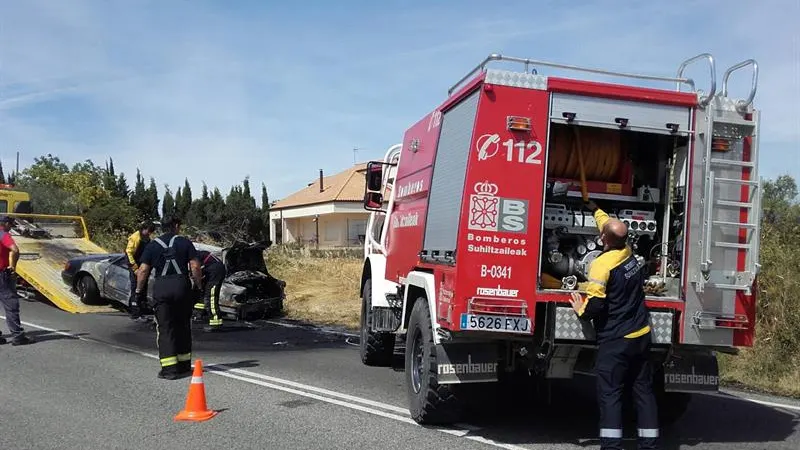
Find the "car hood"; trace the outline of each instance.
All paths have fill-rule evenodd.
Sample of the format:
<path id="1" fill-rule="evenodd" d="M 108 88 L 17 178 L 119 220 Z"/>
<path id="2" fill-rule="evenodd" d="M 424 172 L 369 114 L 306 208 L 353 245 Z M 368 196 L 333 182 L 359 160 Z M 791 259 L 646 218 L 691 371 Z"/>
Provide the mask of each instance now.
<path id="1" fill-rule="evenodd" d="M 264 256 L 264 251 L 271 245 L 270 241 L 252 243 L 236 242 L 231 246 L 222 250 L 221 254 L 224 262 L 229 273 L 244 271 L 253 271 L 257 272 L 268 273 Z"/>
<path id="2" fill-rule="evenodd" d="M 78 265 L 84 263 L 84 262 L 109 260 L 124 255 L 123 253 L 110 253 L 106 254 L 92 254 L 74 257 L 69 259 L 68 261 L 70 265 Z"/>

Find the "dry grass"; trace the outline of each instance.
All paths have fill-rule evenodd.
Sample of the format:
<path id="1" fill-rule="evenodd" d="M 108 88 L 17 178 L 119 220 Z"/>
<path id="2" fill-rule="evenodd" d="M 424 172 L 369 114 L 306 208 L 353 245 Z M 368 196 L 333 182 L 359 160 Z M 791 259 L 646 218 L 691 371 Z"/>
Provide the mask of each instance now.
<path id="1" fill-rule="evenodd" d="M 796 397 L 800 397 L 800 301 L 797 296 L 800 291 L 800 278 L 797 273 L 800 266 L 800 254 L 796 250 L 800 245 L 800 207 L 795 206 L 795 214 L 789 215 L 790 219 L 776 224 L 764 224 L 762 231 L 761 252 L 760 259 L 763 265 L 759 278 L 759 283 L 756 337 L 754 347 L 736 356 L 721 358 L 721 372 L 725 382 L 763 391 Z"/>
<path id="2" fill-rule="evenodd" d="M 363 261 L 356 258 L 315 258 L 303 256 L 293 256 L 277 251 L 269 251 L 267 259 L 270 273 L 287 282 L 286 291 L 285 312 L 288 317 L 324 325 L 345 327 L 355 331 L 359 328 L 360 314 L 359 285 Z"/>

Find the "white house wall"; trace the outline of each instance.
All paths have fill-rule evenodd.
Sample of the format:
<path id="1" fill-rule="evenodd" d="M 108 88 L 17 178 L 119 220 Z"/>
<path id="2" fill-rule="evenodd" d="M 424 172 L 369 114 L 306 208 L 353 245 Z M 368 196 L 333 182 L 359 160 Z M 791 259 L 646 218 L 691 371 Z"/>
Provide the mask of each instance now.
<path id="1" fill-rule="evenodd" d="M 367 213 L 361 202 L 336 202 L 317 205 L 304 206 L 270 211 L 270 219 L 275 220 L 305 217 L 313 217 L 316 215 L 321 215 L 339 213 Z"/>
<path id="2" fill-rule="evenodd" d="M 363 209 L 360 203 L 356 204 L 339 203 L 335 205 L 331 204 L 283 210 L 283 218 L 280 211 L 271 211 L 270 215 L 271 223 L 271 238 L 273 242 L 286 244 L 297 242 L 313 245 L 317 230 L 317 225 L 314 221 L 315 215 L 319 214 L 319 247 L 335 247 L 358 246 L 358 241 L 366 231 L 366 223 L 369 213 Z M 282 240 L 277 239 L 277 229 L 282 229 Z"/>

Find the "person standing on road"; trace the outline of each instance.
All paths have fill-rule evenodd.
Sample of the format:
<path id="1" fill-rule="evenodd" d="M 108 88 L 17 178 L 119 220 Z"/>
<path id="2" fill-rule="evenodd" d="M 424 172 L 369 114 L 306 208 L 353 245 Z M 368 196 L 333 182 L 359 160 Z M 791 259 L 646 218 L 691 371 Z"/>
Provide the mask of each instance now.
<path id="1" fill-rule="evenodd" d="M 4 307 L 7 325 L 11 335 L 11 344 L 15 346 L 33 343 L 34 341 L 25 334 L 24 329 L 21 325 L 19 310 L 20 306 L 20 297 L 16 289 L 17 280 L 16 275 L 16 266 L 19 256 L 19 250 L 10 232 L 14 222 L 13 218 L 6 216 L 0 216 L 0 301 Z M 0 344 L 4 344 L 8 341 L 0 335 Z"/>
<path id="2" fill-rule="evenodd" d="M 203 279 L 203 302 L 195 303 L 194 307 L 196 311 L 202 311 L 208 314 L 209 318 L 208 325 L 204 331 L 215 331 L 220 329 L 223 323 L 219 303 L 219 297 L 221 289 L 226 273 L 226 269 L 224 263 L 210 252 L 205 250 L 199 250 L 198 257 L 201 262 L 201 267 Z"/>
<path id="3" fill-rule="evenodd" d="M 140 225 L 139 229 L 129 236 L 127 243 L 126 250 L 129 266 L 130 289 L 129 308 L 131 319 L 139 319 L 141 315 L 147 308 L 146 302 L 139 302 L 135 291 L 137 283 L 136 273 L 141 262 L 141 257 L 145 248 L 150 241 L 150 236 L 155 230 L 155 225 L 151 222 L 145 222 Z M 145 280 L 145 293 L 147 289 Z"/>
<path id="4" fill-rule="evenodd" d="M 192 347 L 191 324 L 193 290 L 198 289 L 202 286 L 200 263 L 196 250 L 191 241 L 179 234 L 180 219 L 167 217 L 163 222 L 163 234 L 149 243 L 143 252 L 138 276 L 136 293 L 139 299 L 146 297 L 145 284 L 152 268 L 155 272 L 153 295 L 157 333 L 157 344 L 161 368 L 158 377 L 172 380 L 191 374 L 191 355 Z"/>
<path id="5" fill-rule="evenodd" d="M 631 381 L 637 412 L 639 449 L 655 449 L 659 435 L 657 411 L 657 405 L 652 386 L 652 368 L 649 359 L 651 340 L 649 313 L 644 301 L 644 273 L 641 265 L 627 244 L 627 226 L 621 221 L 611 218 L 592 201 L 588 200 L 585 205 L 593 212 L 603 244 L 603 251 L 590 266 L 586 300 L 577 292 L 571 292 L 571 303 L 579 318 L 593 321 L 598 347 L 596 366 L 598 405 L 600 412 L 600 440 L 602 449 L 622 449 L 623 424 L 622 413 L 623 390 Z"/>

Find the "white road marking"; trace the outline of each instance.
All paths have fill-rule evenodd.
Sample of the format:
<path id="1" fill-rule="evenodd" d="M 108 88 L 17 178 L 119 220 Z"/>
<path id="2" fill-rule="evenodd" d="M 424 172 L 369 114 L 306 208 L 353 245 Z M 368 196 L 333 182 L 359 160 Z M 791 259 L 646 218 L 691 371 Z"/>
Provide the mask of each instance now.
<path id="1" fill-rule="evenodd" d="M 755 403 L 777 408 L 783 408 L 798 411 L 800 411 L 800 406 L 786 404 L 767 401 L 735 395 L 735 397 Z"/>
<path id="2" fill-rule="evenodd" d="M 264 387 L 318 400 L 390 419 L 411 425 L 435 430 L 444 433 L 482 443 L 495 447 L 510 450 L 527 450 L 523 447 L 499 442 L 479 436 L 468 435 L 477 427 L 471 429 L 424 427 L 415 422 L 408 414 L 406 409 L 325 389 L 244 370 L 230 367 L 223 364 L 204 363 L 204 367 L 209 369 L 208 373 L 242 381 Z M 24 325 L 79 340 L 103 345 L 152 359 L 159 360 L 158 355 L 141 351 L 95 339 L 89 338 L 28 322 L 22 321 Z M 319 395 L 312 392 L 324 393 L 330 397 Z M 389 411 L 397 412 L 405 415 L 400 415 Z M 331 397 L 338 397 L 344 400 L 340 400 Z M 384 411 L 376 408 L 386 409 Z M 372 408 L 363 405 L 373 406 Z"/>
<path id="3" fill-rule="evenodd" d="M 225 367 L 227 372 L 234 372 L 246 376 L 271 382 L 283 384 L 291 387 L 305 390 L 349 401 L 363 404 L 393 412 L 406 415 L 408 414 L 408 409 L 345 394 L 292 381 L 274 377 L 255 372 L 249 371 L 228 366 L 222 364 L 206 365 L 204 366 Z"/>
<path id="4" fill-rule="evenodd" d="M 295 328 L 304 329 L 310 331 L 318 332 L 326 334 L 330 334 L 349 337 L 359 337 L 359 335 L 342 331 L 333 330 L 329 329 L 310 326 L 299 325 L 273 320 L 262 320 L 266 323 L 289 328 Z"/>

